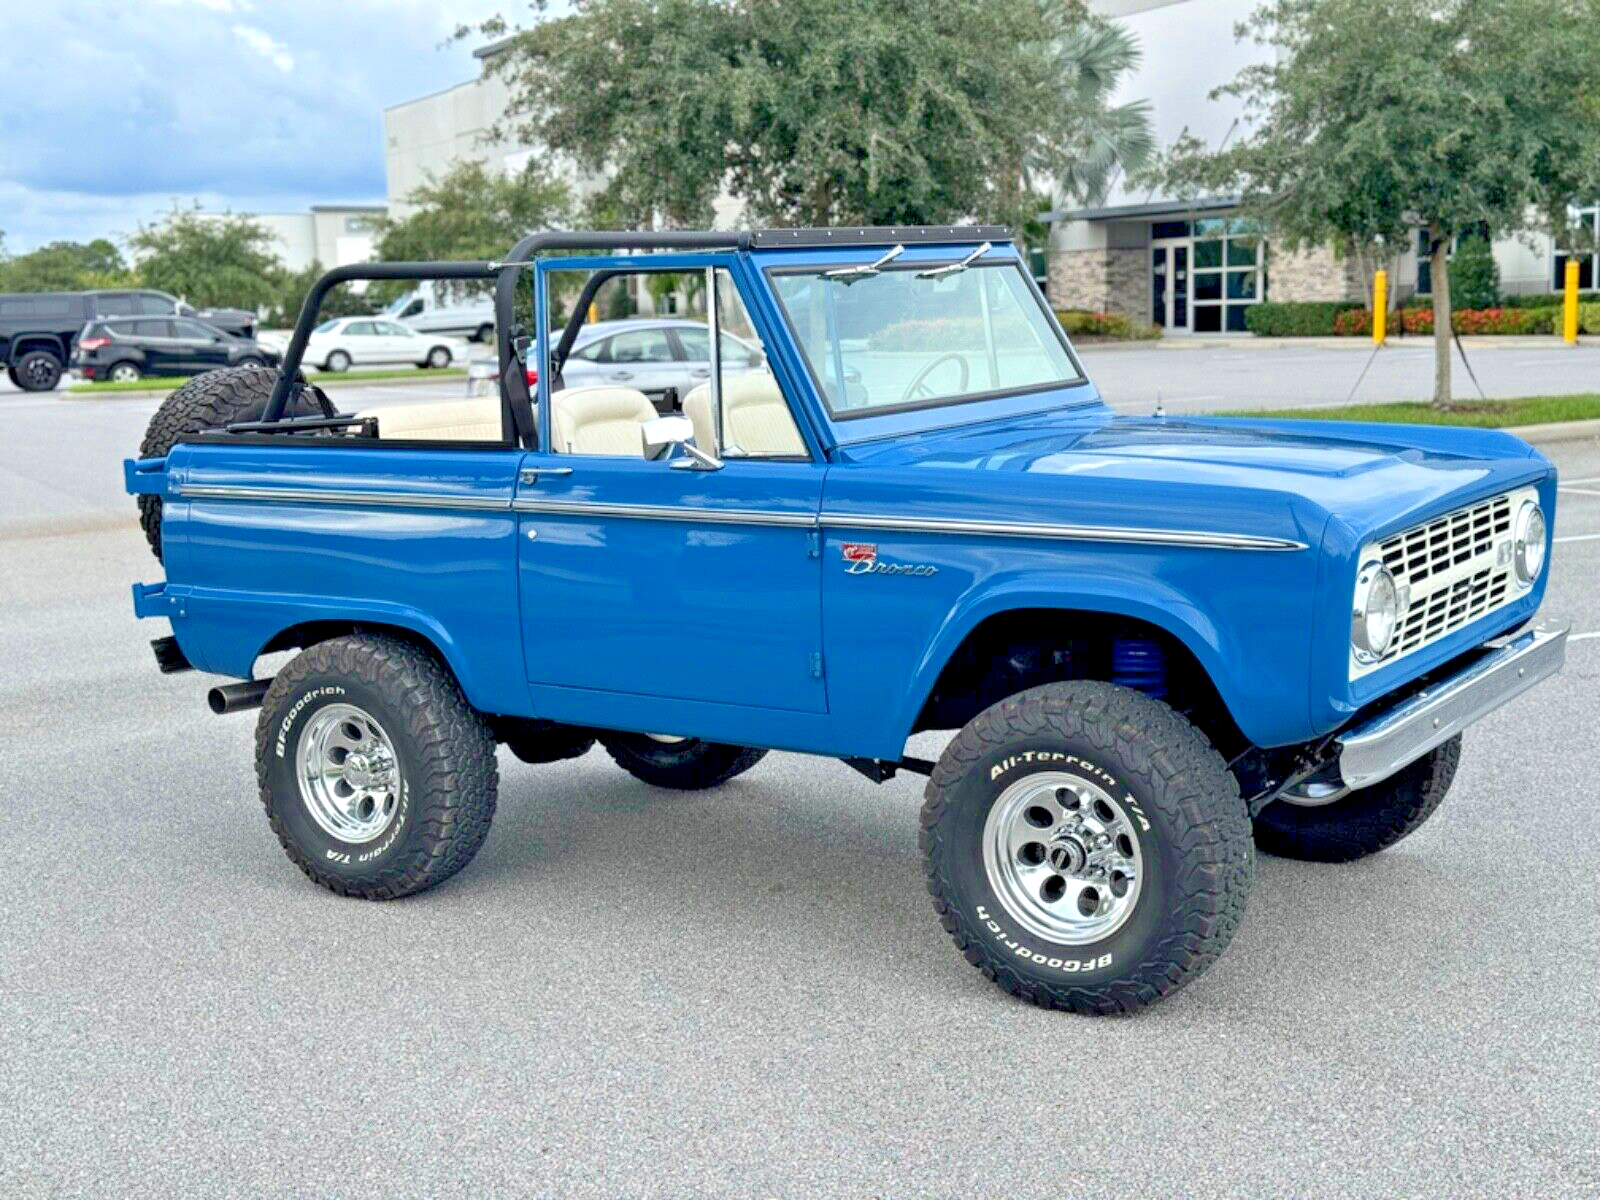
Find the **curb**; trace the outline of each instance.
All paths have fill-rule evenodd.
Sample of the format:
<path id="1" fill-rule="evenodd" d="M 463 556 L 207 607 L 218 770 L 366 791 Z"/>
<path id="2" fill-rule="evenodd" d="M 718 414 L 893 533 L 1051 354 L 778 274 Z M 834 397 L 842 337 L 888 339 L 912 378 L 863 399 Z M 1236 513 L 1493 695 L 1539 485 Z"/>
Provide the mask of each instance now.
<path id="1" fill-rule="evenodd" d="M 1518 437 L 1532 445 L 1546 445 L 1600 438 L 1600 419 L 1581 420 L 1512 427 L 1504 427 L 1502 431 Z"/>
<path id="2" fill-rule="evenodd" d="M 1235 351 L 1242 350 L 1266 352 L 1309 349 L 1372 352 L 1373 345 L 1369 337 L 1212 337 L 1203 335 L 1154 339 L 1073 343 L 1083 353 L 1116 352 L 1144 349 L 1168 351 L 1196 352 L 1210 349 Z M 1564 342 L 1552 335 L 1465 335 L 1460 341 L 1469 350 L 1529 350 L 1568 349 Z M 1427 350 L 1433 347 L 1432 338 L 1412 335 L 1402 338 L 1389 338 L 1384 349 Z M 1571 349 L 1592 349 L 1600 345 L 1600 339 L 1581 336 Z"/>

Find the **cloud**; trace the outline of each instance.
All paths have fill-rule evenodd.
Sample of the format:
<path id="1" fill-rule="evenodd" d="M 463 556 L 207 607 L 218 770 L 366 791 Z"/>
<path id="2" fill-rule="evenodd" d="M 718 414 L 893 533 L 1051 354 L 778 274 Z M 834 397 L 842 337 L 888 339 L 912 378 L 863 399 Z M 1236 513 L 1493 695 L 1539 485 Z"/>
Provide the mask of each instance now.
<path id="1" fill-rule="evenodd" d="M 292 73 L 296 62 L 287 45 L 261 30 L 248 25 L 236 24 L 232 27 L 234 34 L 249 47 L 263 57 L 283 73 Z"/>
<path id="2" fill-rule="evenodd" d="M 36 53 L 10 56 L 0 78 L 0 220 L 7 250 L 18 252 L 57 238 L 126 234 L 179 200 L 249 212 L 303 209 L 311 203 L 382 199 L 385 194 L 383 108 L 470 79 L 478 70 L 468 44 L 439 48 L 457 25 L 517 7 L 515 0 L 256 0 L 168 0 L 130 5 L 123 0 L 81 0 L 73 5 L 21 4 L 6 8 L 7 44 L 33 47 Z"/>

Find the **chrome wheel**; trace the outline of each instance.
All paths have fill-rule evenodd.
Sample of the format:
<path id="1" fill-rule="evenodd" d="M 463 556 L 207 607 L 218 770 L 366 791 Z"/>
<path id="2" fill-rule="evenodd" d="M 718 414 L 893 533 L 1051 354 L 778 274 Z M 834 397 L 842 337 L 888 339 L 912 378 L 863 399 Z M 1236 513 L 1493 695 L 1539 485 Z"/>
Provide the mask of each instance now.
<path id="1" fill-rule="evenodd" d="M 131 382 L 140 379 L 140 371 L 136 366 L 126 363 L 118 363 L 111 369 L 110 378 L 113 382 Z"/>
<path id="2" fill-rule="evenodd" d="M 1019 780 L 1006 789 L 990 808 L 983 835 L 984 865 L 991 888 L 1010 916 L 1034 935 L 1058 944 L 1081 945 L 1102 940 L 1119 929 L 1133 912 L 1141 889 L 1144 863 L 1133 824 L 1119 803 L 1095 783 L 1069 772 L 1043 772 Z"/>
<path id="3" fill-rule="evenodd" d="M 330 836 L 347 843 L 368 843 L 383 834 L 393 819 L 400 790 L 400 775 L 392 742 L 381 726 L 365 711 L 350 704 L 333 704 L 317 710 L 309 720 L 296 751 L 296 773 L 301 799 L 318 826 Z"/>
<path id="4" fill-rule="evenodd" d="M 449 350 L 443 347 L 434 347 L 427 356 L 427 366 L 436 369 L 446 368 L 450 363 L 451 357 Z"/>

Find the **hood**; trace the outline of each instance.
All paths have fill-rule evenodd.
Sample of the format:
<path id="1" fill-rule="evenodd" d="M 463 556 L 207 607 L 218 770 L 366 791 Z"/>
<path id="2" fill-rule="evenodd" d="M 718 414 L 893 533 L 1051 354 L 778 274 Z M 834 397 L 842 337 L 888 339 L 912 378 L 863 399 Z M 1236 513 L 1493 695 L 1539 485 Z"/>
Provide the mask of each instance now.
<path id="1" fill-rule="evenodd" d="M 1133 418 L 1095 410 L 1052 413 L 1011 422 L 911 435 L 848 448 L 848 459 L 864 467 L 928 473 L 915 482 L 918 496 L 942 495 L 941 506 L 1011 509 L 1002 519 L 1094 521 L 1127 526 L 1138 512 L 1150 528 L 1195 528 L 1290 537 L 1312 543 L 1331 517 L 1341 520 L 1358 537 L 1383 535 L 1449 508 L 1546 477 L 1550 466 L 1521 440 L 1498 431 L 1287 420 Z"/>

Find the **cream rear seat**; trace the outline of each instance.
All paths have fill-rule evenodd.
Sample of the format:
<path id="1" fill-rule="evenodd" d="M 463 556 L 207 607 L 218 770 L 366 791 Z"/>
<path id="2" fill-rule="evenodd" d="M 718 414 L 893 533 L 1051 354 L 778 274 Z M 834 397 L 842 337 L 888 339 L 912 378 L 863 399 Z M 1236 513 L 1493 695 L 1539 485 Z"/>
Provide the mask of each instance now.
<path id="1" fill-rule="evenodd" d="M 765 371 L 754 371 L 726 377 L 722 382 L 724 429 L 728 442 L 752 456 L 805 456 L 807 451 L 774 376 Z M 722 453 L 715 440 L 708 383 L 702 383 L 689 392 L 682 402 L 683 410 L 694 425 L 696 445 L 715 454 Z"/>
<path id="2" fill-rule="evenodd" d="M 501 401 L 497 396 L 454 401 L 380 408 L 358 413 L 357 417 L 377 419 L 380 440 L 471 441 L 501 442 L 503 437 Z"/>
<path id="3" fill-rule="evenodd" d="M 643 456 L 641 426 L 659 415 L 645 393 L 630 388 L 611 386 L 592 386 L 570 389 L 555 393 L 552 398 L 552 449 L 558 453 L 635 457 Z"/>

